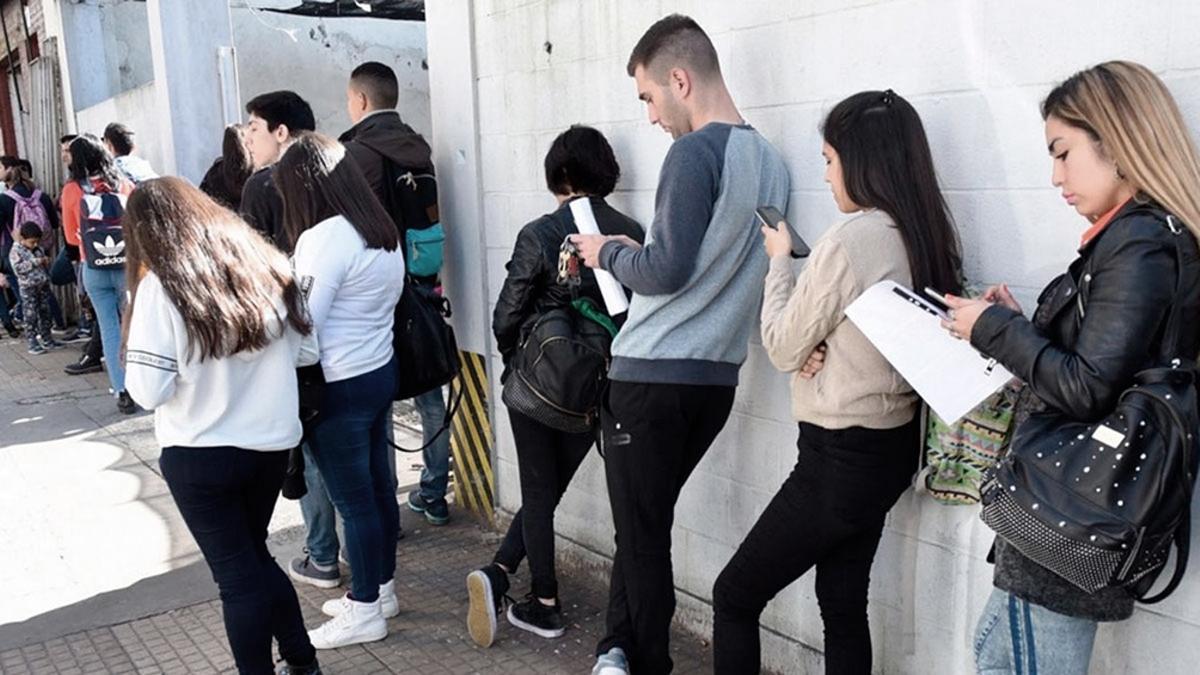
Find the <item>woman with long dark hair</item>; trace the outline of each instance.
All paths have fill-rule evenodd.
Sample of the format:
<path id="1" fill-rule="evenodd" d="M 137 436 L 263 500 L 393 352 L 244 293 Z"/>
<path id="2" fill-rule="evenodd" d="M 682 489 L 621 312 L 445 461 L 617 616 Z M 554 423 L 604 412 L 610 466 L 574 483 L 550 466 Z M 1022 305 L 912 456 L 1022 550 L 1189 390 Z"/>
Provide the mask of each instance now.
<path id="1" fill-rule="evenodd" d="M 284 228 L 294 247 L 293 263 L 307 300 L 321 347 L 321 365 L 326 383 L 318 415 L 307 439 L 331 499 L 345 522 L 346 556 L 353 571 L 351 591 L 343 597 L 325 603 L 321 610 L 334 618 L 309 633 L 315 647 L 322 649 L 384 639 L 387 634 L 386 619 L 399 613 L 394 584 L 395 546 L 400 528 L 394 471 L 388 457 L 392 451 L 386 435 L 397 376 L 392 345 L 393 312 L 404 285 L 405 268 L 397 229 L 358 167 L 339 142 L 318 133 L 302 134 L 285 153 L 275 168 L 274 178 L 284 201 Z"/>
<path id="2" fill-rule="evenodd" d="M 83 134 L 72 140 L 69 146 L 70 162 L 68 169 L 70 179 L 64 186 L 60 197 L 66 242 L 79 248 L 80 252 L 83 283 L 93 306 L 101 336 L 105 364 L 112 389 L 117 398 L 118 410 L 129 415 L 136 411 L 136 406 L 125 390 L 124 379 L 125 372 L 120 357 L 121 323 L 120 314 L 124 301 L 126 287 L 124 270 L 119 267 L 98 269 L 87 263 L 94 254 L 81 241 L 81 221 L 84 197 L 106 193 L 116 193 L 123 200 L 133 191 L 133 185 L 123 177 L 109 152 L 98 138 L 90 134 Z"/>
<path id="3" fill-rule="evenodd" d="M 1149 68 L 1135 63 L 1113 60 L 1077 73 L 1051 91 L 1041 106 L 1047 151 L 1052 159 L 1051 182 L 1084 221 L 1078 256 L 1040 295 L 1037 308 L 1028 319 L 1005 285 L 990 288 L 982 299 L 947 298 L 952 310 L 950 332 L 1001 363 L 1026 384 L 1016 407 L 1016 438 L 1037 439 L 1038 430 L 1100 420 L 1112 414 L 1122 393 L 1135 384 L 1136 373 L 1174 360 L 1195 361 L 1200 345 L 1200 191 L 1200 156 L 1170 90 Z M 1136 596 L 1149 590 L 1135 568 L 1127 585 L 1110 585 L 1088 592 L 999 536 L 995 541 L 994 589 L 978 622 L 974 643 L 977 671 L 1083 675 L 1088 673 L 1098 622 L 1123 621 L 1132 615 Z M 1118 514 L 1119 505 L 1098 500 L 1088 506 Z M 1077 554 L 1078 570 L 1098 570 L 1083 553 Z M 1122 475 L 1096 465 L 1106 484 Z M 1182 318 L 1174 335 L 1169 327 L 1173 313 Z M 1063 452 L 1091 453 L 1083 444 Z"/>
<path id="4" fill-rule="evenodd" d="M 288 453 L 301 439 L 295 367 L 316 362 L 318 348 L 287 258 L 236 216 L 178 177 L 146 180 L 130 198 L 124 220 L 127 285 L 133 292 L 125 344 L 128 391 L 139 404 L 155 411 L 155 435 L 162 448 L 160 466 L 173 498 L 204 555 L 220 591 L 228 640 L 240 674 L 275 673 L 270 642 L 276 638 L 286 673 L 312 675 L 319 672 L 294 589 L 266 547 L 267 528 L 287 469 Z"/>
<path id="5" fill-rule="evenodd" d="M 786 227 L 762 227 L 770 265 L 765 285 L 761 330 L 763 344 L 774 366 L 792 375 L 792 412 L 799 424 L 798 463 L 715 582 L 714 650 L 716 673 L 758 673 L 760 665 L 759 618 L 769 600 L 815 566 L 817 598 L 825 625 L 826 673 L 870 673 L 872 658 L 866 607 L 870 572 L 887 513 L 912 480 L 920 437 L 917 395 L 843 313 L 869 286 L 886 279 L 909 287 L 961 290 L 961 257 L 957 234 L 939 189 L 927 140 L 919 115 L 906 100 L 890 90 L 861 92 L 835 105 L 823 125 L 826 177 L 838 210 L 853 217 L 832 227 L 817 241 L 799 279 L 793 277 L 789 257 L 791 243 Z"/>
<path id="6" fill-rule="evenodd" d="M 245 126 L 240 124 L 231 124 L 226 127 L 223 135 L 222 156 L 217 158 L 205 174 L 200 184 L 199 188 L 219 203 L 235 211 L 240 208 L 242 190 L 246 181 L 253 172 L 253 163 L 248 149 Z"/>

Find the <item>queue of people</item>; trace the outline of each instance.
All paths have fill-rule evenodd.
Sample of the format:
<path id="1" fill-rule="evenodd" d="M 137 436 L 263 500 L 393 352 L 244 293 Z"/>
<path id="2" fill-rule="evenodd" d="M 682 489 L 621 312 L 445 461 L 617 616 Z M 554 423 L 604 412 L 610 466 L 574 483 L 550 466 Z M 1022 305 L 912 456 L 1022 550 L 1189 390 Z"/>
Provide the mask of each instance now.
<path id="1" fill-rule="evenodd" d="M 1029 317 L 1003 283 L 967 298 L 963 247 L 943 196 L 920 114 L 891 89 L 858 92 L 833 106 L 820 126 L 826 181 L 843 220 L 826 229 L 797 277 L 786 223 L 755 224 L 756 208 L 788 209 L 792 185 L 781 153 L 745 120 L 728 90 L 712 40 L 691 18 L 672 14 L 649 27 L 628 58 L 627 71 L 652 123 L 674 138 L 659 175 L 653 219 L 647 229 L 606 203 L 621 175 L 618 157 L 600 130 L 576 124 L 556 137 L 544 157 L 545 183 L 558 206 L 520 229 L 491 324 L 510 386 L 542 320 L 555 312 L 578 332 L 588 320 L 607 362 L 605 394 L 578 429 L 506 401 L 517 453 L 522 503 L 492 561 L 466 576 L 467 634 L 482 648 L 495 643 L 501 616 L 518 629 L 555 640 L 568 630 L 555 569 L 554 511 L 593 445 L 602 450 L 616 539 L 604 638 L 596 645 L 593 675 L 671 673 L 670 628 L 675 606 L 671 537 L 676 500 L 730 416 L 757 314 L 765 353 L 791 381 L 791 413 L 798 426 L 797 464 L 713 583 L 715 672 L 752 674 L 761 670 L 760 616 L 776 594 L 812 569 L 824 629 L 826 673 L 871 673 L 868 583 L 887 514 L 911 483 L 924 433 L 920 396 L 845 314 L 850 304 L 879 281 L 940 291 L 948 308 L 945 330 L 1009 369 L 1022 382 L 1015 433 L 1030 435 L 1051 416 L 1065 424 L 1103 419 L 1140 372 L 1165 362 L 1194 363 L 1200 348 L 1200 324 L 1176 319 L 1200 311 L 1200 160 L 1170 91 L 1149 69 L 1130 62 L 1108 61 L 1072 76 L 1049 93 L 1041 109 L 1054 184 L 1086 222 L 1077 260 L 1048 287 Z M 337 139 L 316 132 L 311 106 L 291 90 L 265 93 L 246 104 L 248 122 L 225 129 L 222 151 L 198 190 L 181 178 L 159 177 L 135 154 L 132 131 L 120 124 L 62 141 L 69 177 L 57 207 L 33 185 L 20 160 L 4 162 L 3 231 L 32 355 L 58 347 L 45 236 L 61 226 L 95 322 L 77 372 L 105 368 L 120 410 L 153 409 L 163 475 L 219 586 L 229 643 L 240 673 L 319 674 L 318 651 L 383 639 L 405 600 L 397 591 L 396 545 L 401 536 L 391 421 L 398 383 L 392 316 L 407 285 L 440 296 L 441 232 L 430 146 L 398 115 L 399 83 L 386 64 L 366 63 L 346 83 L 350 129 Z M 1002 531 L 995 541 L 995 590 L 981 613 L 974 643 L 978 672 L 1087 673 L 1098 622 L 1126 620 L 1146 588 L 1116 581 L 1090 592 L 1069 581 L 1061 567 L 1012 543 Z M 422 420 L 424 472 L 405 504 L 435 526 L 448 522 L 446 402 L 439 387 L 414 399 Z M 301 462 L 306 550 L 282 570 L 266 549 L 267 526 L 286 477 Z M 343 583 L 343 563 L 351 569 L 349 590 L 321 607 L 329 620 L 306 629 L 291 580 L 333 590 Z M 509 601 L 510 578 L 525 559 L 533 582 L 524 601 Z M 603 281 L 611 275 L 626 294 L 628 311 L 609 312 Z M 315 365 L 323 377 L 301 384 L 296 369 Z M 579 227 L 580 207 L 594 216 L 598 234 Z M 302 397 L 318 401 L 301 419 Z"/>

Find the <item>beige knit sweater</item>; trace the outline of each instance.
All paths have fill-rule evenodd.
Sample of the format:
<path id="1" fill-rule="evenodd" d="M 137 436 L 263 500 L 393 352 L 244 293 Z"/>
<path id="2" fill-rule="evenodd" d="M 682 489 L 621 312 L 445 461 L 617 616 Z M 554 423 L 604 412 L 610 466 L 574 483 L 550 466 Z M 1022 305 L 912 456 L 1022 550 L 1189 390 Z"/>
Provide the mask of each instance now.
<path id="1" fill-rule="evenodd" d="M 762 341 L 772 363 L 782 371 L 792 374 L 792 408 L 795 419 L 833 430 L 855 426 L 878 429 L 894 428 L 910 421 L 917 410 L 918 398 L 914 391 L 846 317 L 844 311 L 867 287 L 886 279 L 911 287 L 911 274 L 901 234 L 887 214 L 870 209 L 830 228 L 816 243 L 798 279 L 793 276 L 788 255 L 773 257 L 765 283 L 761 325 Z M 798 373 L 810 353 L 824 340 L 828 347 L 824 368 L 812 379 L 802 379 Z"/>

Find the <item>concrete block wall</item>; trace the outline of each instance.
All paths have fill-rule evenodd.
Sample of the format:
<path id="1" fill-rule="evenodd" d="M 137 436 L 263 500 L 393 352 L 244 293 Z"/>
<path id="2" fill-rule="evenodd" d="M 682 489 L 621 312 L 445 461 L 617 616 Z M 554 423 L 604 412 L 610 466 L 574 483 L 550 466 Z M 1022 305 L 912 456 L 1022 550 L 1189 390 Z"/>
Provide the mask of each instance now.
<path id="1" fill-rule="evenodd" d="M 963 238 L 968 276 L 979 283 L 1007 281 L 1029 307 L 1041 287 L 1070 262 L 1084 224 L 1052 188 L 1038 104 L 1054 84 L 1082 67 L 1115 57 L 1141 61 L 1164 75 L 1194 129 L 1200 129 L 1200 5 L 1183 0 L 1130 4 L 1116 0 L 1037 2 L 1027 0 L 810 0 L 800 1 L 474 0 L 470 16 L 473 31 L 484 238 L 489 310 L 501 285 L 514 238 L 522 224 L 555 207 L 540 171 L 550 140 L 572 122 L 601 128 L 613 144 L 624 173 L 611 203 L 646 224 L 651 221 L 656 174 L 671 140 L 649 124 L 624 69 L 629 50 L 653 20 L 674 11 L 690 14 L 710 33 L 718 49 L 726 79 L 744 116 L 785 154 L 791 172 L 793 191 L 788 217 L 812 241 L 839 218 L 823 178 L 818 123 L 839 99 L 860 90 L 892 88 L 916 105 L 925 122 L 944 191 Z M 910 491 L 891 513 L 873 573 L 870 608 L 877 673 L 971 672 L 973 625 L 990 589 L 991 569 L 984 559 L 992 536 L 972 508 L 940 506 Z M 795 426 L 789 415 L 786 376 L 775 372 L 756 343 L 744 368 L 733 416 L 680 498 L 673 540 L 681 620 L 703 634 L 711 629 L 711 583 L 794 464 Z M 1101 627 L 1092 673 L 1192 673 L 1200 639 L 1200 574 L 1193 573 L 1170 601 L 1140 609 L 1132 621 Z M 781 593 L 763 616 L 765 665 L 779 672 L 819 672 L 822 631 L 811 575 Z M 559 509 L 556 525 L 563 554 L 602 565 L 614 548 L 601 459 L 594 454 L 584 464 Z M 520 502 L 514 451 L 503 406 L 496 405 L 498 504 L 512 512 Z M 500 358 L 492 353 L 494 401 L 499 401 Z"/>

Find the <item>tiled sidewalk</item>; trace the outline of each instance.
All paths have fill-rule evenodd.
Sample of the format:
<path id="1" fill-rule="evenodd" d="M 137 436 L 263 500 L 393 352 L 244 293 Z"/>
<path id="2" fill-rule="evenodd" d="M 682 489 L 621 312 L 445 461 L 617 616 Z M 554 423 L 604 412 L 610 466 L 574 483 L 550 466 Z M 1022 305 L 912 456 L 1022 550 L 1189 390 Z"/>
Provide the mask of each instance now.
<path id="1" fill-rule="evenodd" d="M 498 641 L 488 650 L 473 645 L 465 631 L 466 601 L 464 575 L 489 558 L 499 537 L 471 523 L 460 521 L 442 528 L 423 526 L 408 532 L 399 545 L 397 584 L 402 614 L 389 622 L 390 635 L 385 641 L 320 653 L 324 672 L 336 674 L 412 673 L 589 673 L 593 648 L 603 628 L 604 590 L 596 583 L 568 573 L 562 581 L 565 613 L 570 628 L 564 637 L 552 642 L 518 630 L 501 620 Z M 219 602 L 212 601 L 109 627 L 90 630 L 0 653 L 0 672 L 9 675 L 60 675 L 94 673 L 163 673 L 168 674 L 232 672 L 233 663 L 224 635 Z M 676 634 L 673 647 L 677 673 L 711 672 L 708 649 L 694 637 Z M 307 624 L 315 625 L 323 619 L 318 606 L 337 593 L 304 586 L 298 588 Z M 516 577 L 513 591 L 526 588 L 527 578 Z M 405 513 L 409 525 L 415 520 Z"/>

